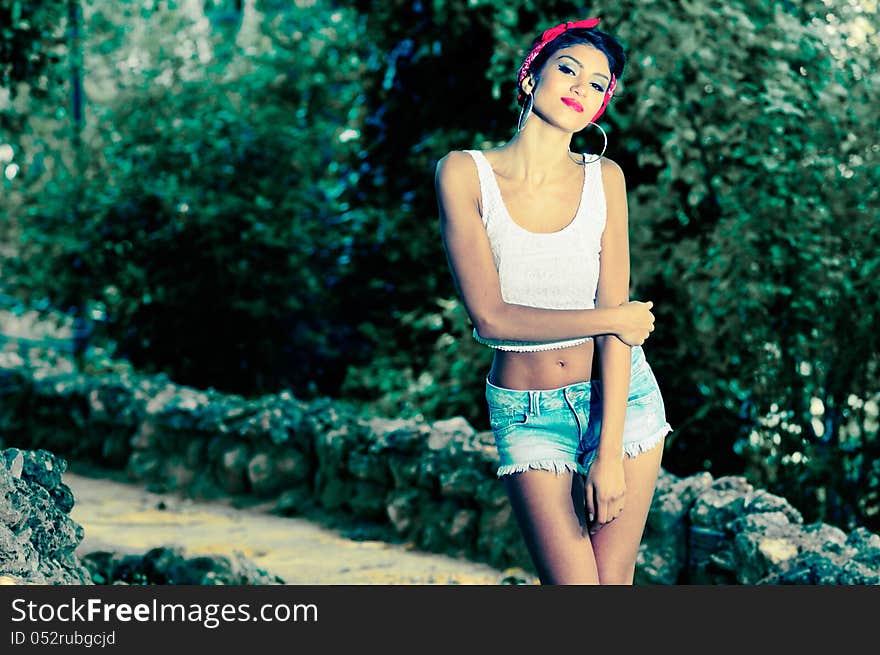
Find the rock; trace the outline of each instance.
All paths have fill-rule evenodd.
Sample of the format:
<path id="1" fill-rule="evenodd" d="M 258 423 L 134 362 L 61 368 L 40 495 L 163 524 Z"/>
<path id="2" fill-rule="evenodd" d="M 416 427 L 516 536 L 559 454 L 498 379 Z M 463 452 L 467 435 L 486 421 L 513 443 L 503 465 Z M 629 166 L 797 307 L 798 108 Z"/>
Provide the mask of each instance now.
<path id="1" fill-rule="evenodd" d="M 157 424 L 157 419 L 152 416 L 146 416 L 140 423 L 137 430 L 130 440 L 130 447 L 136 450 L 145 451 L 153 450 L 157 447 L 159 442 L 158 435 L 162 429 Z"/>
<path id="2" fill-rule="evenodd" d="M 423 522 L 419 525 L 419 529 L 416 535 L 416 540 L 420 547 L 433 552 L 444 552 L 450 547 L 449 530 L 458 511 L 457 505 L 450 501 L 445 501 L 433 510 L 430 515 L 431 519 Z"/>
<path id="3" fill-rule="evenodd" d="M 477 488 L 484 476 L 478 471 L 472 468 L 458 468 L 448 472 L 440 472 L 440 487 L 442 495 L 447 498 L 454 497 L 465 499 L 473 498 L 476 494 Z"/>
<path id="4" fill-rule="evenodd" d="M 8 527 L 0 522 L 0 573 L 17 576 L 34 574 L 38 565 L 40 556 L 28 539 L 21 538 Z"/>
<path id="5" fill-rule="evenodd" d="M 55 488 L 51 490 L 50 494 L 59 510 L 67 514 L 69 514 L 74 505 L 74 498 L 71 490 L 67 485 L 62 482 L 60 482 Z"/>
<path id="6" fill-rule="evenodd" d="M 637 556 L 636 568 L 634 578 L 634 585 L 652 584 L 673 585 L 678 581 L 683 569 L 683 559 L 677 551 L 661 544 L 659 546 L 648 542 L 643 542 L 640 546 Z"/>
<path id="7" fill-rule="evenodd" d="M 857 527 L 847 536 L 846 544 L 859 550 L 866 549 L 880 549 L 880 535 L 870 532 L 866 527 Z"/>
<path id="8" fill-rule="evenodd" d="M 277 476 L 275 475 L 274 466 L 268 454 L 263 451 L 254 455 L 247 464 L 247 478 L 252 492 L 258 496 L 267 497 L 272 495 L 278 491 L 280 487 Z"/>
<path id="9" fill-rule="evenodd" d="M 407 491 L 394 491 L 389 497 L 386 506 L 386 513 L 389 520 L 397 533 L 401 535 L 407 534 L 413 526 L 418 513 L 420 495 L 417 490 L 409 490 Z"/>
<path id="10" fill-rule="evenodd" d="M 529 584 L 533 585 L 539 582 L 534 576 L 529 574 L 521 568 L 515 567 L 511 567 L 504 571 L 498 583 L 500 585 L 522 585 Z"/>
<path id="11" fill-rule="evenodd" d="M 288 516 L 295 516 L 300 515 L 314 507 L 314 502 L 310 488 L 306 487 L 294 487 L 283 491 L 278 498 L 276 503 L 272 511 L 278 514 Z"/>
<path id="12" fill-rule="evenodd" d="M 804 552 L 798 556 L 782 562 L 776 570 L 760 580 L 757 584 L 792 585 L 790 584 L 805 585 L 840 584 L 841 572 L 840 567 L 835 564 L 830 557 L 816 552 Z"/>
<path id="13" fill-rule="evenodd" d="M 386 517 L 385 489 L 384 485 L 368 481 L 359 480 L 353 483 L 354 490 L 350 495 L 348 499 L 348 505 L 357 516 L 369 519 L 382 520 Z"/>
<path id="14" fill-rule="evenodd" d="M 477 433 L 471 424 L 462 416 L 456 416 L 449 418 L 435 421 L 431 425 L 431 429 L 437 433 L 444 433 L 468 437 Z"/>
<path id="15" fill-rule="evenodd" d="M 755 584 L 785 561 L 795 557 L 801 552 L 800 543 L 800 527 L 792 523 L 784 512 L 780 511 L 754 514 L 743 517 L 732 524 L 735 535 L 733 539 L 733 547 L 734 559 L 731 563 L 731 567 L 737 574 L 738 582 L 742 584 Z"/>
<path id="16" fill-rule="evenodd" d="M 472 438 L 476 432 L 467 420 L 460 416 L 447 419 L 435 421 L 431 426 L 431 430 L 427 441 L 428 449 L 436 451 L 444 450 L 457 443 L 459 451 L 464 440 Z"/>
<path id="17" fill-rule="evenodd" d="M 490 561 L 496 562 L 502 562 L 508 558 L 507 540 L 511 536 L 511 527 L 514 522 L 511 505 L 507 504 L 495 510 L 483 510 L 478 522 L 478 532 L 476 540 L 476 545 L 479 552 L 486 554 Z M 514 534 L 519 540 L 523 539 L 516 530 Z"/>
<path id="18" fill-rule="evenodd" d="M 390 419 L 378 417 L 372 417 L 367 420 L 360 419 L 357 423 L 367 431 L 370 441 L 369 452 L 374 454 L 383 453 L 389 451 L 407 455 L 417 453 L 426 442 L 432 432 L 426 424 L 407 419 Z"/>
<path id="19" fill-rule="evenodd" d="M 310 479 L 313 473 L 312 463 L 307 455 L 299 450 L 291 448 L 275 457 L 275 468 L 276 474 L 284 487 L 297 485 Z"/>
<path id="20" fill-rule="evenodd" d="M 319 485 L 319 500 L 324 509 L 332 510 L 339 510 L 347 506 L 347 502 L 350 491 L 349 486 L 339 479 L 334 477 L 326 481 Z"/>
<path id="21" fill-rule="evenodd" d="M 363 481 L 370 481 L 378 483 L 384 486 L 388 481 L 390 474 L 385 459 L 361 452 L 351 452 L 348 457 L 348 461 L 347 470 L 356 478 Z"/>
<path id="22" fill-rule="evenodd" d="M 749 513 L 774 512 L 780 512 L 784 514 L 790 522 L 798 524 L 803 524 L 802 514 L 784 498 L 774 495 L 763 489 L 759 489 L 754 492 L 744 507 L 744 512 Z"/>
<path id="23" fill-rule="evenodd" d="M 23 461 L 22 479 L 32 481 L 50 491 L 60 483 L 62 474 L 67 469 L 67 461 L 46 450 L 41 449 L 36 451 L 22 451 Z"/>
<path id="24" fill-rule="evenodd" d="M 420 474 L 420 466 L 418 461 L 398 455 L 390 455 L 388 459 L 389 469 L 393 479 L 395 487 L 400 488 L 407 488 L 414 485 Z"/>
<path id="25" fill-rule="evenodd" d="M 245 445 L 239 445 L 231 448 L 223 454 L 217 474 L 219 483 L 230 494 L 243 494 L 248 488 L 248 476 L 247 472 L 250 459 L 249 450 Z"/>
<path id="26" fill-rule="evenodd" d="M 475 510 L 467 509 L 459 509 L 453 515 L 448 528 L 448 536 L 454 544 L 465 547 L 470 547 L 476 532 L 477 524 L 478 514 Z"/>
<path id="27" fill-rule="evenodd" d="M 328 431 L 316 437 L 315 444 L 319 470 L 327 471 L 327 475 L 334 475 L 341 469 L 352 446 L 349 442 L 353 440 L 348 426 L 341 426 L 340 428 Z"/>
<path id="28" fill-rule="evenodd" d="M 195 470 L 203 466 L 208 456 L 206 446 L 206 442 L 197 438 L 186 445 L 184 456 L 184 461 L 187 467 Z"/>
<path id="29" fill-rule="evenodd" d="M 497 455 L 496 446 L 493 432 L 490 430 L 487 431 L 475 432 L 469 437 L 465 436 L 462 443 L 462 447 L 465 452 L 469 452 L 478 453 L 488 457 L 493 461 Z"/>
<path id="30" fill-rule="evenodd" d="M 501 481 L 494 476 L 480 482 L 477 486 L 474 495 L 477 501 L 484 507 L 492 509 L 496 509 L 509 503 L 509 499 L 506 491 Z"/>
<path id="31" fill-rule="evenodd" d="M 721 531 L 725 530 L 728 524 L 744 513 L 744 508 L 749 501 L 754 488 L 746 482 L 745 478 L 738 476 L 727 476 L 716 480 L 698 496 L 689 513 L 690 522 L 694 525 Z"/>
<path id="32" fill-rule="evenodd" d="M 196 473 L 193 469 L 188 466 L 185 460 L 185 456 L 171 454 L 165 457 L 161 464 L 161 480 L 166 490 L 183 490 L 188 488 L 195 477 Z"/>
<path id="33" fill-rule="evenodd" d="M 283 580 L 258 568 L 239 551 L 234 551 L 231 557 L 220 555 L 186 557 L 184 549 L 180 546 L 152 548 L 143 555 L 126 555 L 105 551 L 95 551 L 82 558 L 95 584 L 168 585 L 264 585 L 284 584 Z"/>
<path id="34" fill-rule="evenodd" d="M 24 454 L 18 448 L 9 448 L 1 452 L 3 456 L 1 460 L 5 465 L 10 474 L 14 478 L 21 478 L 24 465 Z"/>
<path id="35" fill-rule="evenodd" d="M 637 562 L 637 575 L 647 579 L 656 584 L 675 584 L 684 573 L 688 563 L 688 539 L 689 535 L 687 523 L 688 514 L 695 498 L 712 484 L 713 479 L 710 474 L 704 473 L 680 479 L 661 469 L 642 541 L 647 551 L 659 553 L 659 557 L 650 557 L 645 553 L 642 557 L 646 570 L 639 573 Z"/>
<path id="36" fill-rule="evenodd" d="M 862 526 L 853 530 L 847 538 L 846 545 L 851 547 L 856 550 L 855 560 L 866 565 L 871 569 L 880 570 L 880 535 L 872 533 Z"/>
<path id="37" fill-rule="evenodd" d="M 849 585 L 880 585 L 880 569 L 875 566 L 871 566 L 867 565 L 861 561 L 851 560 L 841 564 L 840 584 Z"/>
<path id="38" fill-rule="evenodd" d="M 818 522 L 803 526 L 802 532 L 804 543 L 804 549 L 810 549 L 818 551 L 825 551 L 836 555 L 848 557 L 854 554 L 855 550 L 847 545 L 847 534 L 838 528 L 822 522 Z"/>
<path id="39" fill-rule="evenodd" d="M 62 473 L 66 470 L 66 461 L 45 450 L 32 451 L 7 449 L 2 452 L 0 471 L 0 574 L 28 584 L 90 584 L 90 577 L 73 553 L 83 538 L 83 529 L 68 516 L 74 501 L 69 488 L 61 482 Z"/>
<path id="40" fill-rule="evenodd" d="M 150 451 L 136 451 L 131 454 L 125 468 L 128 475 L 135 480 L 144 480 L 148 481 L 156 478 L 161 464 L 161 460 L 157 455 Z"/>

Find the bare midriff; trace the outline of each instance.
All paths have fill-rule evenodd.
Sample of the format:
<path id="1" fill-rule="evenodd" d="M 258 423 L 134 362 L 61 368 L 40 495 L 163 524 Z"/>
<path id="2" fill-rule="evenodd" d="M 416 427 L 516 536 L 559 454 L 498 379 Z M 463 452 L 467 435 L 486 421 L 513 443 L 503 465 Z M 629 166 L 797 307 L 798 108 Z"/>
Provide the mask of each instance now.
<path id="1" fill-rule="evenodd" d="M 589 381 L 593 372 L 595 341 L 591 339 L 579 345 L 559 349 L 531 352 L 521 352 L 496 350 L 489 374 L 489 381 L 496 386 L 519 390 L 555 389 L 577 382 Z"/>

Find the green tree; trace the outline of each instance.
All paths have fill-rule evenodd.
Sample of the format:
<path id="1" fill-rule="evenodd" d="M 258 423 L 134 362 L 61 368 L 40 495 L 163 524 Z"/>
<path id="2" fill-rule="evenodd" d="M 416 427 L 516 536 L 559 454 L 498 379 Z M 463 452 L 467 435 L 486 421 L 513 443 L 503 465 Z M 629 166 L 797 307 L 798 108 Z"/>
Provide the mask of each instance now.
<path id="1" fill-rule="evenodd" d="M 138 6 L 104 3 L 91 9 L 86 55 L 93 101 L 83 140 L 87 153 L 85 169 L 66 166 L 24 204 L 21 257 L 11 263 L 7 283 L 29 300 L 46 295 L 62 307 L 94 302 L 107 312 L 106 335 L 116 343 L 118 351 L 146 370 L 164 370 L 180 382 L 250 393 L 288 387 L 304 397 L 338 385 L 341 368 L 333 361 L 357 351 L 343 298 L 332 293 L 337 280 L 348 273 L 348 250 L 372 215 L 340 201 L 341 192 L 358 174 L 359 74 L 364 65 L 357 40 L 357 16 L 343 9 L 331 14 L 329 25 L 324 5 L 297 11 L 297 26 L 256 18 L 248 53 L 217 59 L 211 53 L 224 33 L 205 33 L 197 19 L 167 7 L 138 16 Z M 68 199 L 78 194 L 79 220 L 73 220 Z"/>

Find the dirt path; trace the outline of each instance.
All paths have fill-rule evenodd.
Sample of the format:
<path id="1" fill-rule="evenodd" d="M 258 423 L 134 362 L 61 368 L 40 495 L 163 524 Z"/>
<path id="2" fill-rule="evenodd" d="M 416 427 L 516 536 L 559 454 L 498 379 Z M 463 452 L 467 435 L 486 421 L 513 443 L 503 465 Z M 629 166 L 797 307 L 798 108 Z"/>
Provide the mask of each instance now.
<path id="1" fill-rule="evenodd" d="M 267 572 L 277 575 L 290 584 L 498 584 L 506 573 L 486 565 L 440 555 L 413 551 L 403 545 L 374 541 L 356 541 L 348 539 L 338 532 L 298 517 L 283 517 L 266 513 L 268 505 L 237 509 L 228 501 L 194 501 L 173 493 L 155 494 L 138 485 L 95 475 L 94 471 L 82 471 L 72 466 L 64 475 L 62 480 L 71 487 L 76 501 L 70 517 L 84 527 L 85 537 L 75 553 L 80 556 L 99 549 L 141 554 L 154 547 L 180 545 L 188 556 L 199 554 L 231 554 L 236 549 Z"/>

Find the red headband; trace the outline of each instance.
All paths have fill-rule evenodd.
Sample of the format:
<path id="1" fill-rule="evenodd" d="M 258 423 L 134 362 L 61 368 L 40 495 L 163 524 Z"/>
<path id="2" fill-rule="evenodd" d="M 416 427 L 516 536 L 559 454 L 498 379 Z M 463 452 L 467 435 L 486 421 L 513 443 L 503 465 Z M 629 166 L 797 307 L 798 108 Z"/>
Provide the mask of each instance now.
<path id="1" fill-rule="evenodd" d="M 526 76 L 533 61 L 541 51 L 545 45 L 569 29 L 580 28 L 588 29 L 596 26 L 599 22 L 599 18 L 591 18 L 573 22 L 565 22 L 544 31 L 540 41 L 525 58 L 518 72 L 518 86 Z M 617 81 L 613 73 L 601 107 L 590 121 L 595 121 L 604 111 L 613 94 Z"/>

